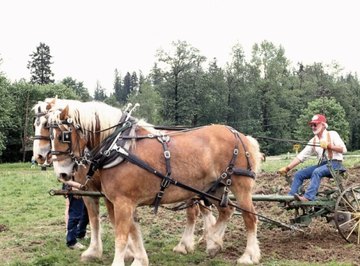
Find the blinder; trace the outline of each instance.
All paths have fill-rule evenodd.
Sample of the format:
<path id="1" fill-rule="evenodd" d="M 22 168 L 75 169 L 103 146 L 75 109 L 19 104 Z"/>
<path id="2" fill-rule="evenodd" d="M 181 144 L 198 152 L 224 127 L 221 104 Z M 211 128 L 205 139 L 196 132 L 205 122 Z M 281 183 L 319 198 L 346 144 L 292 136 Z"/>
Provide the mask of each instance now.
<path id="1" fill-rule="evenodd" d="M 60 136 L 59 137 L 59 141 L 63 142 L 64 143 L 71 143 L 71 133 L 72 131 L 70 127 L 68 131 L 62 131 Z"/>

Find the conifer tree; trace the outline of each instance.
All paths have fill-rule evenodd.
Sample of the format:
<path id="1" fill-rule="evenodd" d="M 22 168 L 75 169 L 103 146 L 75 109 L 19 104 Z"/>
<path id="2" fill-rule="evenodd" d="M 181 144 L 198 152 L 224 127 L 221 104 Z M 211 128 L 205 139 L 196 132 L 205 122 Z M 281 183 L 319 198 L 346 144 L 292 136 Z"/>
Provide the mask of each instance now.
<path id="1" fill-rule="evenodd" d="M 50 48 L 44 43 L 40 43 L 40 45 L 36 48 L 36 52 L 35 52 L 30 55 L 31 59 L 28 63 L 27 67 L 30 71 L 31 75 L 31 79 L 30 82 L 34 84 L 47 84 L 54 83 L 54 79 L 51 79 L 54 75 L 51 70 L 50 65 L 54 62 L 51 62 Z"/>

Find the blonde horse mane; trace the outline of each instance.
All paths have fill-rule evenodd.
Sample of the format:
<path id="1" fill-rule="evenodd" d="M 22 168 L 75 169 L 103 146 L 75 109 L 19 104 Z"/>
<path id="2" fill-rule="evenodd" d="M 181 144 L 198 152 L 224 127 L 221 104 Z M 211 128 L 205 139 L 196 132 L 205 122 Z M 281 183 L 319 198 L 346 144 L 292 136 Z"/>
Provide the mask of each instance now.
<path id="1" fill-rule="evenodd" d="M 74 120 L 74 124 L 79 124 L 84 131 L 83 134 L 88 138 L 90 134 L 96 132 L 100 132 L 100 141 L 102 141 L 113 132 L 116 128 L 111 128 L 118 124 L 123 113 L 120 109 L 101 102 L 93 101 L 89 102 L 70 101 L 72 102 L 67 102 L 68 110 L 68 116 Z M 147 127 L 145 128 L 153 134 L 155 130 L 152 125 L 148 123 L 143 120 L 136 120 L 138 126 L 143 127 Z"/>
<path id="2" fill-rule="evenodd" d="M 252 170 L 256 173 L 258 173 L 260 171 L 261 165 L 261 161 L 262 155 L 260 151 L 260 146 L 257 140 L 251 136 L 247 135 L 246 138 L 247 138 L 251 145 L 248 148 L 251 155 L 252 153 L 254 161 L 252 165 Z"/>

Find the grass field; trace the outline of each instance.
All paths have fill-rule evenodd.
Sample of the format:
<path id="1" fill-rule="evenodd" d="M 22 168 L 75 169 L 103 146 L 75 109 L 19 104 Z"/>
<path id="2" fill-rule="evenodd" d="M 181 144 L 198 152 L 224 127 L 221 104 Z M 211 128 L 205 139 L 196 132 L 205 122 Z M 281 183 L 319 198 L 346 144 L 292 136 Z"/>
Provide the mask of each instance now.
<path id="1" fill-rule="evenodd" d="M 0 196 L 1 200 L 0 209 L 0 265 L 81 265 L 80 258 L 80 251 L 67 249 L 65 242 L 65 226 L 64 217 L 65 201 L 63 196 L 49 196 L 48 191 L 53 188 L 59 189 L 61 185 L 56 181 L 52 168 L 42 172 L 39 167 L 31 168 L 31 163 L 17 163 L 13 164 L 0 164 Z M 146 250 L 149 256 L 151 265 L 233 265 L 235 260 L 226 256 L 219 255 L 214 258 L 209 258 L 204 251 L 204 247 L 186 256 L 173 254 L 172 249 L 179 241 L 184 226 L 174 226 L 169 232 L 168 228 L 163 228 L 161 221 L 170 218 L 160 215 L 140 220 Z M 112 261 L 114 252 L 113 248 L 114 240 L 110 224 L 106 221 L 102 223 L 103 229 L 104 254 L 102 259 L 91 263 L 87 263 L 82 265 L 110 265 Z M 275 171 L 280 167 L 286 165 L 292 156 L 287 159 L 285 155 L 274 158 L 268 158 L 263 167 L 264 171 Z M 360 164 L 360 158 L 355 156 L 346 159 L 346 166 L 349 167 Z M 288 261 L 265 261 L 262 265 L 289 265 Z M 171 219 L 184 222 L 185 218 L 184 212 L 171 215 Z M 141 212 L 150 214 L 151 209 L 146 207 Z M 83 244 L 87 245 L 90 240 L 84 240 Z M 101 214 L 107 211 L 102 207 Z M 294 265 L 306 265 L 300 263 Z M 336 263 L 327 265 L 338 265 Z"/>

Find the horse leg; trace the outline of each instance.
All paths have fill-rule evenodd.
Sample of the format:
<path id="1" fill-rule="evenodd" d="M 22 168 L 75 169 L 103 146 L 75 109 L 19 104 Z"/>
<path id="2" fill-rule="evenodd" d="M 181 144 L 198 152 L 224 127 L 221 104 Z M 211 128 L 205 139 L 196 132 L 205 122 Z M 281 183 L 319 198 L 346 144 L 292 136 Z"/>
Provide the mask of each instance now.
<path id="1" fill-rule="evenodd" d="M 186 254 L 189 252 L 193 252 L 194 250 L 194 237 L 195 225 L 197 218 L 199 215 L 199 208 L 198 204 L 194 204 L 192 201 L 192 204 L 188 207 L 186 209 L 187 223 L 184 231 L 180 241 L 177 246 L 173 248 L 173 251 L 179 253 Z"/>
<path id="2" fill-rule="evenodd" d="M 114 213 L 114 207 L 112 203 L 106 198 L 104 198 L 104 202 L 106 206 L 108 214 L 109 219 L 114 229 L 115 222 Z M 125 256 L 125 260 L 130 260 L 134 258 L 134 252 L 132 247 L 132 243 L 133 242 L 129 241 L 128 246 L 126 250 Z"/>
<path id="3" fill-rule="evenodd" d="M 227 224 L 227 223 L 231 217 L 234 211 L 234 208 L 229 206 L 225 207 L 220 207 L 216 201 L 215 204 L 218 210 L 219 214 L 215 224 L 212 224 L 207 230 L 205 237 L 207 246 L 206 249 L 209 256 L 213 257 L 222 249 L 223 245 L 223 239 Z"/>
<path id="4" fill-rule="evenodd" d="M 90 244 L 87 250 L 82 253 L 81 258 L 82 261 L 88 261 L 95 258 L 101 258 L 103 250 L 101 238 L 100 222 L 99 215 L 99 198 L 89 197 L 83 197 L 84 202 L 88 212 L 90 227 L 91 237 Z"/>
<path id="5" fill-rule="evenodd" d="M 113 202 L 111 202 L 106 198 L 104 198 L 104 202 L 107 209 L 109 219 L 113 227 L 114 227 L 115 222 L 114 213 L 114 207 L 112 203 Z"/>
<path id="6" fill-rule="evenodd" d="M 115 252 L 114 259 L 112 265 L 115 266 L 124 266 L 125 264 L 126 253 L 128 242 L 130 246 L 132 251 L 134 251 L 134 260 L 132 264 L 133 266 L 142 265 L 149 265 L 148 257 L 143 246 L 141 235 L 139 230 L 134 221 L 134 217 L 135 207 L 133 203 L 125 197 L 120 197 L 114 204 L 114 214 L 115 248 Z"/>
<path id="7" fill-rule="evenodd" d="M 141 232 L 139 224 L 135 221 L 134 220 L 131 226 L 129 234 L 128 247 L 125 254 L 125 260 L 129 259 L 129 256 L 134 259 L 131 265 L 136 266 L 149 265 L 148 257 L 144 246 Z"/>
<path id="8" fill-rule="evenodd" d="M 244 210 L 249 210 L 247 211 L 242 211 L 242 215 L 244 220 L 247 236 L 247 242 L 244 254 L 237 260 L 237 264 L 253 264 L 259 263 L 261 256 L 259 245 L 257 238 L 257 218 L 255 214 L 255 209 L 252 201 L 252 197 L 251 192 L 252 188 L 253 180 L 246 177 L 240 177 L 236 180 L 239 182 L 233 182 L 231 189 L 235 196 L 240 207 Z"/>

